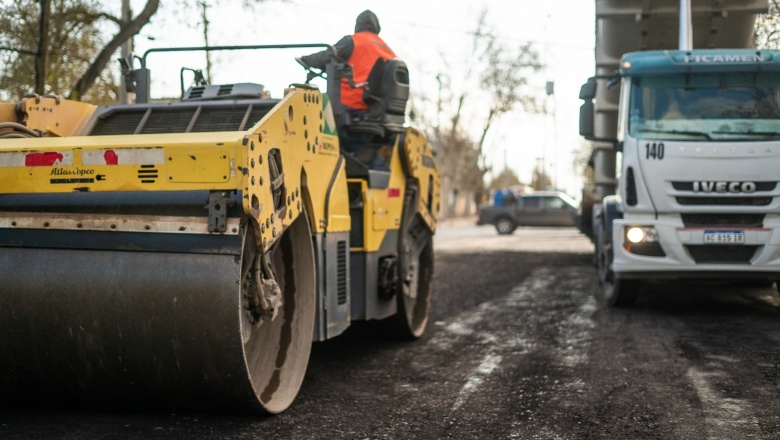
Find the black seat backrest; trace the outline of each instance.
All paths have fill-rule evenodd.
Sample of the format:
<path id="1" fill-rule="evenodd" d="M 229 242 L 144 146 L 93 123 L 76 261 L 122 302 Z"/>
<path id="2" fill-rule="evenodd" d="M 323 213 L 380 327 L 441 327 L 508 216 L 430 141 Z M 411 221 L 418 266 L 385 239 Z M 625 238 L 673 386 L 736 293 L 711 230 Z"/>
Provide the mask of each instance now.
<path id="1" fill-rule="evenodd" d="M 386 99 L 386 113 L 396 115 L 404 115 L 409 96 L 409 73 L 406 65 L 401 59 L 391 59 L 386 62 L 383 71 L 382 79 L 379 88 L 378 94 Z"/>
<path id="2" fill-rule="evenodd" d="M 409 74 L 407 66 L 402 60 L 395 58 L 384 61 L 380 58 L 376 62 L 369 75 L 363 97 L 369 108 L 369 121 L 378 122 L 384 126 L 388 131 L 395 132 L 403 131 L 403 126 L 405 119 L 405 111 L 409 96 Z"/>

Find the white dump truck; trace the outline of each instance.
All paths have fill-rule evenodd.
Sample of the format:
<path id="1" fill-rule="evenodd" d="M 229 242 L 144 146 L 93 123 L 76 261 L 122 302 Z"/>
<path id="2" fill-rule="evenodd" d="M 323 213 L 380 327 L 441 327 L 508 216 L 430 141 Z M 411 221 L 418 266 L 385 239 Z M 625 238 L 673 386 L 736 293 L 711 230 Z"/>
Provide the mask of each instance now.
<path id="1" fill-rule="evenodd" d="M 592 205 L 583 204 L 580 228 L 593 239 L 605 303 L 616 306 L 633 304 L 642 281 L 655 279 L 702 278 L 754 279 L 769 282 L 780 279 L 780 80 L 780 52 L 751 49 L 756 14 L 766 10 L 767 1 L 660 1 L 632 2 L 600 0 L 596 2 L 597 25 L 596 74 L 581 89 L 580 134 L 594 142 L 593 163 L 597 185 L 584 200 L 596 200 Z M 680 49 L 670 51 L 675 36 Z"/>

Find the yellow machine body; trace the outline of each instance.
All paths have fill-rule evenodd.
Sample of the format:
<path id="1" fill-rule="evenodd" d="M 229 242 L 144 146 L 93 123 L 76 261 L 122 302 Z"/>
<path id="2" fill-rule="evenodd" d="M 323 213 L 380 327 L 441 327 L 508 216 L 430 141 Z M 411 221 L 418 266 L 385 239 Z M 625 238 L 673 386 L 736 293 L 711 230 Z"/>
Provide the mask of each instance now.
<path id="1" fill-rule="evenodd" d="M 323 134 L 321 95 L 319 91 L 291 89 L 272 112 L 246 131 L 201 133 L 180 133 L 118 136 L 87 136 L 79 131 L 96 108 L 92 105 L 52 98 L 28 98 L 21 104 L 32 113 L 27 114 L 27 127 L 44 133 L 47 137 L 4 140 L 0 146 L 0 179 L 3 183 L 0 193 L 37 193 L 206 190 L 213 191 L 243 191 L 243 210 L 261 225 L 260 237 L 266 248 L 302 213 L 301 191 L 310 199 L 309 214 L 313 229 L 318 232 L 341 232 L 349 230 L 349 214 L 344 190 L 329 198 L 328 219 L 324 218 L 327 185 L 318 184 L 304 187 L 308 182 L 328 182 L 332 174 L 339 174 L 336 184 L 343 187 L 346 182 L 343 172 L 335 169 L 339 154 L 337 136 Z M 272 150 L 278 151 L 283 169 L 283 186 L 287 197 L 274 207 L 268 158 Z M 326 144 L 332 145 L 331 149 L 322 148 Z"/>
<path id="2" fill-rule="evenodd" d="M 328 95 L 307 84 L 288 88 L 280 100 L 264 98 L 116 106 L 98 106 L 51 97 L 28 97 L 17 103 L 0 103 L 0 276 L 4 281 L 0 289 L 0 358 L 0 396 L 69 396 L 92 402 L 111 403 L 115 395 L 131 402 L 170 402 L 172 406 L 218 406 L 278 413 L 289 407 L 302 382 L 312 341 L 328 339 L 343 332 L 352 320 L 379 320 L 407 337 L 418 338 L 427 324 L 433 266 L 432 241 L 440 208 L 439 179 L 432 152 L 421 133 L 409 127 L 385 137 L 379 150 L 388 166 L 378 171 L 342 151 Z"/>

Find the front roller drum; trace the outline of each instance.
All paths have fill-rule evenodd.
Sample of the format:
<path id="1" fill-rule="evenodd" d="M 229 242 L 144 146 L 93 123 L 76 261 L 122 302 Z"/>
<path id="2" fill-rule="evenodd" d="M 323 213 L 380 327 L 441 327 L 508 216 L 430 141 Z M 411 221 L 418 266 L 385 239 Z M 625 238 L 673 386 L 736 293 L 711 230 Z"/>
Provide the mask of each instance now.
<path id="1" fill-rule="evenodd" d="M 286 409 L 296 396 L 304 376 L 312 342 L 315 305 L 315 279 L 313 248 L 307 218 L 303 215 L 290 226 L 271 251 L 263 256 L 257 255 L 253 233 L 245 228 L 239 237 L 227 237 L 220 254 L 0 247 L 0 395 L 6 405 L 22 400 L 79 403 L 119 406 L 264 411 L 276 414 Z M 275 284 L 279 287 L 271 301 L 260 301 L 263 291 L 250 291 L 259 284 L 267 286 Z M 256 261 L 262 261 L 261 282 L 249 282 L 247 276 L 257 280 Z M 273 310 L 258 308 L 257 303 L 274 305 Z"/>
<path id="2" fill-rule="evenodd" d="M 386 331 L 394 336 L 404 339 L 416 339 L 422 336 L 427 326 L 430 314 L 433 289 L 433 268 L 434 264 L 433 243 L 433 234 L 419 214 L 417 209 L 419 193 L 418 187 L 414 181 L 410 180 L 407 184 L 403 216 L 399 236 L 398 250 L 399 272 L 397 291 L 397 313 L 385 321 Z"/>

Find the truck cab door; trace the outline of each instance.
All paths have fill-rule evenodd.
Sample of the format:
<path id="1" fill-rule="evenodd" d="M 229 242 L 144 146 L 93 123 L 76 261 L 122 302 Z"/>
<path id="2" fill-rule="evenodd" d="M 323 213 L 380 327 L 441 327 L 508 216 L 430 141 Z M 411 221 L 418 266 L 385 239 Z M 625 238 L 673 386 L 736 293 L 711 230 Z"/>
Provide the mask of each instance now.
<path id="1" fill-rule="evenodd" d="M 520 198 L 521 203 L 518 207 L 518 224 L 532 226 L 540 225 L 543 219 L 543 208 L 542 198 L 538 196 L 525 196 Z"/>
<path id="2" fill-rule="evenodd" d="M 560 198 L 553 196 L 543 196 L 544 214 L 544 221 L 546 225 L 555 226 L 572 226 L 572 216 L 567 204 Z"/>

